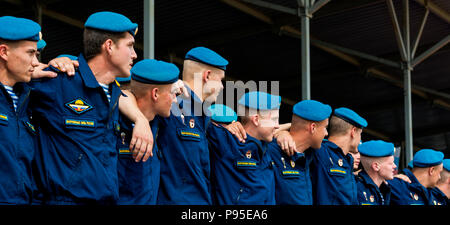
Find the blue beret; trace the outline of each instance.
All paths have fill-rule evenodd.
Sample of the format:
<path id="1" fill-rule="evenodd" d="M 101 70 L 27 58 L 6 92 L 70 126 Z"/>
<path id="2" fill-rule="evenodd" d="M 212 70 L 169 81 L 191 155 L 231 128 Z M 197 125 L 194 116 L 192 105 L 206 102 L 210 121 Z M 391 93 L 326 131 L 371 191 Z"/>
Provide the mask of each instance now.
<path id="1" fill-rule="evenodd" d="M 340 107 L 342 108 L 335 109 L 334 114 L 336 116 L 355 126 L 360 128 L 364 128 L 368 125 L 367 121 L 352 110 L 344 107 Z"/>
<path id="2" fill-rule="evenodd" d="M 280 107 L 281 101 L 281 97 L 279 96 L 272 95 L 264 92 L 260 92 L 254 91 L 256 92 L 249 92 L 243 95 L 238 102 L 238 104 L 245 106 L 245 107 L 260 110 L 268 110 L 279 109 Z"/>
<path id="3" fill-rule="evenodd" d="M 416 167 L 430 167 L 438 165 L 442 163 L 443 163 L 444 155 L 442 152 L 433 150 L 431 149 L 422 149 L 415 154 L 413 158 L 413 166 Z"/>
<path id="4" fill-rule="evenodd" d="M 234 121 L 237 121 L 237 115 L 235 111 L 229 107 L 225 105 L 221 104 L 213 104 L 215 105 L 211 105 L 208 109 L 211 113 L 211 119 L 214 121 L 222 123 L 230 123 Z"/>
<path id="5" fill-rule="evenodd" d="M 55 58 L 67 57 L 72 60 L 78 60 L 78 57 L 76 56 L 71 55 L 67 54 L 62 54 L 58 56 Z"/>
<path id="6" fill-rule="evenodd" d="M 39 24 L 31 20 L 23 18 L 19 18 L 10 16 L 2 16 L 0 19 L 0 39 L 14 41 L 24 40 L 37 41 L 41 40 L 41 28 Z"/>
<path id="7" fill-rule="evenodd" d="M 304 100 L 294 105 L 293 109 L 293 113 L 298 116 L 304 119 L 312 121 L 321 121 L 326 119 L 330 117 L 332 110 L 330 106 L 314 100 Z"/>
<path id="8" fill-rule="evenodd" d="M 226 66 L 228 65 L 228 61 L 221 56 L 215 52 L 207 48 L 203 47 L 197 47 L 192 49 L 186 54 L 185 59 L 191 60 L 206 64 L 223 70 L 226 70 Z"/>
<path id="9" fill-rule="evenodd" d="M 129 83 L 131 80 L 131 75 L 127 77 L 116 77 L 117 82 L 119 82 L 121 84 Z"/>
<path id="10" fill-rule="evenodd" d="M 381 140 L 372 140 L 363 143 L 359 145 L 358 149 L 361 155 L 369 157 L 385 157 L 394 155 L 394 148 L 395 148 L 393 143 L 385 142 Z"/>
<path id="11" fill-rule="evenodd" d="M 179 71 L 178 67 L 171 63 L 166 62 L 153 59 L 145 59 L 136 63 L 131 70 L 131 78 L 136 81 L 143 83 L 152 84 L 170 84 L 175 82 L 179 79 L 179 75 L 180 71 Z"/>
<path id="12" fill-rule="evenodd" d="M 444 159 L 443 161 L 443 165 L 444 169 L 448 171 L 449 173 L 450 171 L 450 159 Z"/>
<path id="13" fill-rule="evenodd" d="M 46 45 L 46 42 L 42 39 L 38 41 L 37 44 L 37 49 L 38 51 L 42 51 L 45 46 L 46 48 L 47 43 Z"/>
<path id="14" fill-rule="evenodd" d="M 128 32 L 132 35 L 135 36 L 139 27 L 136 23 L 132 23 L 129 18 L 121 14 L 116 13 L 112 12 L 104 11 L 100 12 L 94 13 L 90 15 L 84 25 L 87 28 L 92 28 L 106 31 L 119 33 L 124 32 Z"/>

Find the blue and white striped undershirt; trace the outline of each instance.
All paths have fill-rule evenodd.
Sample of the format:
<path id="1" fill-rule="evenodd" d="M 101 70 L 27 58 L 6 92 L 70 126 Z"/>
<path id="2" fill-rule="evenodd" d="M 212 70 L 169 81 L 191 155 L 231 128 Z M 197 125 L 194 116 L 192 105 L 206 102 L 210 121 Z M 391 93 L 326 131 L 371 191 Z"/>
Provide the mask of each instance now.
<path id="1" fill-rule="evenodd" d="M 7 92 L 8 92 L 12 99 L 15 111 L 17 111 L 17 107 L 18 99 L 19 99 L 17 95 L 14 93 L 13 88 L 13 87 L 5 85 L 4 86 L 5 88 Z"/>
<path id="2" fill-rule="evenodd" d="M 109 89 L 109 85 L 101 83 L 98 84 L 103 88 L 103 91 L 104 89 L 106 95 L 108 99 L 108 103 L 109 101 L 110 103 L 111 97 Z"/>

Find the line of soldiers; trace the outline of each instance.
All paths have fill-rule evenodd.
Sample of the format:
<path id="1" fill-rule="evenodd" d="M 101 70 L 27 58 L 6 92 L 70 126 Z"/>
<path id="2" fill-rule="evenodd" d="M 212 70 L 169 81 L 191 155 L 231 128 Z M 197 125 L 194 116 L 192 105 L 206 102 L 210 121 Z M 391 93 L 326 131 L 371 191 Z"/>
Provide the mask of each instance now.
<path id="1" fill-rule="evenodd" d="M 152 205 L 156 204 L 177 205 L 229 205 L 233 204 L 268 205 L 282 204 L 331 205 L 447 204 L 450 193 L 449 161 L 439 151 L 425 149 L 415 153 L 412 170 L 404 169 L 405 175 L 394 178 L 394 144 L 378 140 L 360 143 L 362 130 L 367 126 L 367 121 L 352 110 L 344 107 L 333 110 L 330 106 L 314 100 L 304 100 L 294 105 L 291 124 L 278 125 L 281 97 L 262 92 L 248 92 L 238 100 L 239 117 L 230 107 L 214 103 L 221 89 L 228 61 L 214 51 L 204 47 L 193 48 L 186 54 L 180 80 L 180 70 L 172 63 L 147 58 L 132 65 L 137 56 L 133 48 L 138 25 L 122 15 L 114 12 L 98 12 L 89 16 L 85 23 L 82 52 L 79 56 L 61 55 L 46 64 L 40 63 L 36 56 L 46 44 L 42 39 L 39 24 L 27 19 L 8 16 L 0 17 L 0 163 L 0 204 L 86 205 L 91 204 Z M 363 170 L 354 175 L 354 159 L 351 153 L 360 155 Z"/>

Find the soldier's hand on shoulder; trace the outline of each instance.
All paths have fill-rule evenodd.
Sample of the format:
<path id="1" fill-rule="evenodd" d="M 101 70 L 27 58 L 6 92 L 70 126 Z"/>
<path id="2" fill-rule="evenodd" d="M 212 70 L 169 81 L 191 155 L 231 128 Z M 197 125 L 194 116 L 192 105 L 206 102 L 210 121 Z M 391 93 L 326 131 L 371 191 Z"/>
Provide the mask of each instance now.
<path id="1" fill-rule="evenodd" d="M 140 162 L 141 161 L 146 162 L 149 157 L 153 157 L 153 152 L 152 152 L 154 141 L 153 136 L 149 122 L 146 118 L 138 118 L 135 123 L 133 130 L 132 137 L 130 144 L 130 149 L 136 162 Z"/>
<path id="2" fill-rule="evenodd" d="M 245 143 L 245 139 L 247 138 L 246 132 L 241 123 L 239 122 L 234 122 L 226 126 L 224 126 L 228 131 L 237 137 L 240 142 Z"/>
<path id="3" fill-rule="evenodd" d="M 394 178 L 398 178 L 406 182 L 411 183 L 411 181 L 408 176 L 407 176 L 403 174 L 398 174 L 394 175 Z"/>
<path id="4" fill-rule="evenodd" d="M 46 64 L 40 63 L 39 66 L 35 67 L 33 72 L 32 74 L 32 78 L 34 79 L 47 77 L 49 78 L 53 78 L 57 76 L 57 73 L 56 73 L 52 71 L 45 71 L 43 70 L 49 66 Z"/>
<path id="5" fill-rule="evenodd" d="M 78 67 L 79 67 L 79 62 L 76 60 L 71 60 L 70 58 L 66 57 L 60 57 L 52 60 L 47 64 L 50 66 L 52 66 L 58 69 L 62 72 L 66 72 L 69 76 L 73 76 L 75 73 L 75 68 Z"/>
<path id="6" fill-rule="evenodd" d="M 181 80 L 179 80 L 173 84 L 172 87 L 172 92 L 176 93 L 177 95 L 181 94 L 185 97 L 183 98 L 188 98 L 189 96 L 188 90 L 186 88 L 183 81 Z"/>
<path id="7" fill-rule="evenodd" d="M 288 156 L 293 156 L 296 151 L 296 146 L 295 142 L 292 137 L 288 131 L 279 131 L 275 136 L 276 140 L 277 138 L 277 143 L 280 147 Z"/>

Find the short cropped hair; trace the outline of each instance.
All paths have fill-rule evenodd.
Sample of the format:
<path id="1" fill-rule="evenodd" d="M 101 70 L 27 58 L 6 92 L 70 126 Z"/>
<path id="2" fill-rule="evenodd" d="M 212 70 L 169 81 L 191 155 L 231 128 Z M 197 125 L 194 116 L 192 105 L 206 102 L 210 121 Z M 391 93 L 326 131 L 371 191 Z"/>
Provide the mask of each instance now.
<path id="1" fill-rule="evenodd" d="M 438 184 L 441 184 L 446 182 L 450 177 L 450 172 L 444 169 L 443 169 L 440 174 L 440 178 L 438 182 Z"/>
<path id="2" fill-rule="evenodd" d="M 308 128 L 308 125 L 312 123 L 319 123 L 321 122 L 316 122 L 304 119 L 294 114 L 293 113 L 292 117 L 290 130 L 293 131 L 303 130 Z"/>
<path id="3" fill-rule="evenodd" d="M 154 90 L 152 89 L 157 88 L 161 91 L 170 91 L 171 85 L 172 84 L 148 84 L 140 82 L 137 81 L 132 79 L 129 84 L 128 89 L 131 92 L 135 95 L 136 99 L 142 98 L 143 97 L 147 94 L 149 90 Z"/>
<path id="4" fill-rule="evenodd" d="M 345 135 L 352 127 L 352 125 L 344 120 L 340 118 L 333 115 L 334 116 L 331 116 L 329 123 L 329 136 L 336 136 Z"/>
<path id="5" fill-rule="evenodd" d="M 14 47 L 18 46 L 16 44 L 20 42 L 20 40 L 16 41 L 15 41 L 0 39 L 0 45 L 3 44 L 8 45 L 10 47 Z"/>
<path id="6" fill-rule="evenodd" d="M 114 43 L 118 42 L 118 40 L 125 37 L 126 36 L 126 32 L 122 32 L 118 33 L 114 32 L 109 32 L 101 30 L 89 28 L 85 28 L 84 30 L 83 39 L 83 51 L 86 61 L 88 61 L 97 55 L 101 53 L 101 46 L 109 39 L 111 39 Z"/>
<path id="7" fill-rule="evenodd" d="M 241 124 L 244 125 L 251 121 L 251 116 L 255 115 L 256 114 L 262 117 L 266 117 L 268 112 L 271 110 L 259 110 L 247 107 L 242 105 L 238 105 L 238 114 Z"/>

